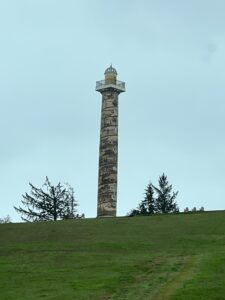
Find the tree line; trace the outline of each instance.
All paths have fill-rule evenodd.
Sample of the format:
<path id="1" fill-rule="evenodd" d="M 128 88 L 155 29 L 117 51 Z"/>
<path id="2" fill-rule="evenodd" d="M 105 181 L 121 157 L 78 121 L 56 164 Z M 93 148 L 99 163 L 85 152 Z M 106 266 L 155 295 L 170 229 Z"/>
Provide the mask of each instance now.
<path id="1" fill-rule="evenodd" d="M 75 198 L 74 189 L 67 183 L 63 185 L 59 182 L 57 185 L 53 185 L 50 181 L 48 177 L 46 177 L 42 188 L 35 187 L 33 184 L 29 183 L 30 187 L 30 193 L 25 193 L 22 197 L 22 206 L 16 207 L 13 208 L 21 215 L 22 220 L 27 222 L 50 221 L 84 218 L 84 214 L 79 215 L 77 211 L 78 202 Z M 179 213 L 179 208 L 175 200 L 178 194 L 178 191 L 174 192 L 172 186 L 168 181 L 167 176 L 163 173 L 158 180 L 158 186 L 153 185 L 151 181 L 147 186 L 144 193 L 144 199 L 139 203 L 137 208 L 131 210 L 126 216 L 150 215 L 164 213 Z M 204 206 L 197 210 L 196 207 L 190 210 L 187 206 L 184 210 L 185 213 L 191 212 L 204 211 Z M 0 223 L 8 223 L 12 221 L 9 216 L 0 219 Z"/>

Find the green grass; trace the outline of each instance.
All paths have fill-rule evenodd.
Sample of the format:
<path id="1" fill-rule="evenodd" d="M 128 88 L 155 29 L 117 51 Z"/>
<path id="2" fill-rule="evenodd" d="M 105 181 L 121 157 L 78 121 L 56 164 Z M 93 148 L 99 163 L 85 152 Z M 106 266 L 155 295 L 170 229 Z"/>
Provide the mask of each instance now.
<path id="1" fill-rule="evenodd" d="M 225 211 L 187 214 L 167 215 L 160 215 L 149 217 L 91 219 L 40 223 L 0 224 L 0 300 L 34 300 L 38 299 L 59 300 L 81 299 L 88 300 L 124 299 L 185 300 L 225 299 Z"/>

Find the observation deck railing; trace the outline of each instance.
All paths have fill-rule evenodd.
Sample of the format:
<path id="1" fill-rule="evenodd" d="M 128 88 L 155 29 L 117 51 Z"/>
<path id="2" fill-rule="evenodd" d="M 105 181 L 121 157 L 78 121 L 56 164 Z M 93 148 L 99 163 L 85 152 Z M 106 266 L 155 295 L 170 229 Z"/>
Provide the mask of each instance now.
<path id="1" fill-rule="evenodd" d="M 121 92 L 125 92 L 125 82 L 124 82 L 117 80 L 113 81 L 105 80 L 101 80 L 96 82 L 96 91 L 99 91 L 103 89 L 110 88 L 110 87 L 113 88 L 120 90 Z"/>

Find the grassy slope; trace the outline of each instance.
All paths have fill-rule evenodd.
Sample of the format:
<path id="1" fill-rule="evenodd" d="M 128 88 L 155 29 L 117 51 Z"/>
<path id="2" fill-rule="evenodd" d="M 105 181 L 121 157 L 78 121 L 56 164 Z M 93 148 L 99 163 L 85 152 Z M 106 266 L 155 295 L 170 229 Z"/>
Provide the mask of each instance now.
<path id="1" fill-rule="evenodd" d="M 67 221 L 62 221 L 54 223 L 6 224 L 0 226 L 0 300 L 27 300 L 46 299 L 50 300 L 91 299 L 136 299 L 150 299 L 159 300 L 174 299 L 178 300 L 225 299 L 225 211 L 217 212 L 155 216 L 151 217 L 93 219 Z"/>

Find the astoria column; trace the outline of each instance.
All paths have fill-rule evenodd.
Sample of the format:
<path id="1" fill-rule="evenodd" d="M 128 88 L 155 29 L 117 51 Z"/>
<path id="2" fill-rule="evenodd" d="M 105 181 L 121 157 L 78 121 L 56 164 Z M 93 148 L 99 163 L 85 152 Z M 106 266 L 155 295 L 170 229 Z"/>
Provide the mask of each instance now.
<path id="1" fill-rule="evenodd" d="M 111 66 L 104 72 L 105 78 L 106 79 L 96 82 L 96 90 L 102 94 L 101 126 L 100 135 L 99 163 L 98 186 L 97 215 L 97 217 L 112 217 L 116 216 L 117 202 L 117 176 L 118 154 L 118 95 L 123 92 L 125 92 L 125 83 L 117 80 L 117 70 Z"/>

